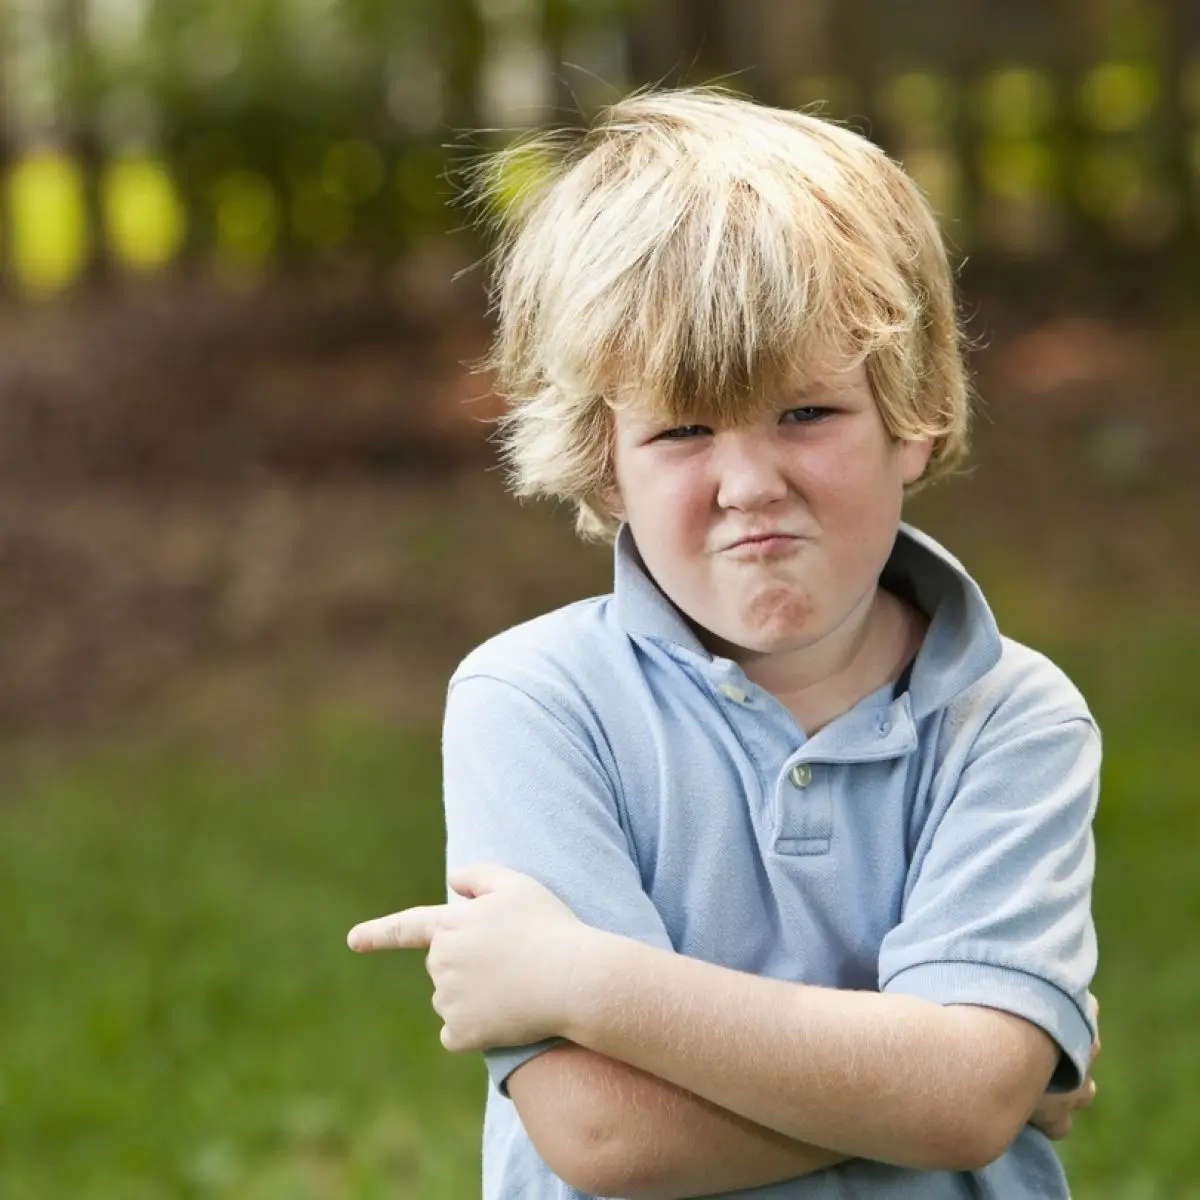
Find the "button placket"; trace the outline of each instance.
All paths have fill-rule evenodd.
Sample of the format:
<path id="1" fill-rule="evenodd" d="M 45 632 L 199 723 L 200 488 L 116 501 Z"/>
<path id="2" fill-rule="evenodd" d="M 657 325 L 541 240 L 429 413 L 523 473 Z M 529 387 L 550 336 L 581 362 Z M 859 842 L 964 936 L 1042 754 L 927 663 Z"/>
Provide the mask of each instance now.
<path id="1" fill-rule="evenodd" d="M 828 766 L 815 768 L 808 762 L 794 763 L 780 778 L 776 793 L 777 813 L 774 849 L 780 855 L 801 856 L 826 854 L 830 851 L 833 827 L 833 805 Z"/>
<path id="2" fill-rule="evenodd" d="M 793 766 L 788 773 L 788 779 L 795 788 L 803 790 L 808 788 L 812 781 L 813 774 L 811 766 L 807 763 L 801 763 Z"/>

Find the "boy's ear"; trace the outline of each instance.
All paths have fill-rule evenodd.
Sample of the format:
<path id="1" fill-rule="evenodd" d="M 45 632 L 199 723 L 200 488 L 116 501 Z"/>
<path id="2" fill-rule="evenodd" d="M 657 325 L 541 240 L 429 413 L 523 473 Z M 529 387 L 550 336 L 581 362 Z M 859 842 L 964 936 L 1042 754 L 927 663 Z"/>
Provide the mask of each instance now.
<path id="1" fill-rule="evenodd" d="M 626 518 L 626 513 L 619 490 L 614 482 L 605 487 L 597 494 L 596 501 L 597 505 L 616 520 L 623 522 Z"/>
<path id="2" fill-rule="evenodd" d="M 933 451 L 933 439 L 922 439 L 913 441 L 903 440 L 900 445 L 902 479 L 905 486 L 909 486 L 917 482 L 926 470 Z"/>

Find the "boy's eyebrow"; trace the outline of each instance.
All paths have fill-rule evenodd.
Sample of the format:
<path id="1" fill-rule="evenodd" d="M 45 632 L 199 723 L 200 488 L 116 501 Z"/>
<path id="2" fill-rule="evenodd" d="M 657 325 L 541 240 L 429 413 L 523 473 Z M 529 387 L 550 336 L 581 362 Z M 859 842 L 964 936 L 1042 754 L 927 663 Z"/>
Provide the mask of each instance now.
<path id="1" fill-rule="evenodd" d="M 787 390 L 793 394 L 807 394 L 817 392 L 827 392 L 839 390 L 843 385 L 851 383 L 851 376 L 848 371 L 844 376 L 838 373 L 828 374 L 824 373 L 795 379 Z"/>
<path id="2" fill-rule="evenodd" d="M 818 377 L 800 380 L 785 389 L 785 394 L 790 397 L 803 397 L 826 396 L 852 390 L 857 387 L 859 381 L 848 373 L 846 376 Z"/>
<path id="3" fill-rule="evenodd" d="M 794 385 L 785 389 L 779 394 L 777 403 L 782 406 L 791 407 L 810 405 L 818 401 L 823 401 L 828 399 L 839 390 L 835 387 L 825 382 L 808 382 Z"/>

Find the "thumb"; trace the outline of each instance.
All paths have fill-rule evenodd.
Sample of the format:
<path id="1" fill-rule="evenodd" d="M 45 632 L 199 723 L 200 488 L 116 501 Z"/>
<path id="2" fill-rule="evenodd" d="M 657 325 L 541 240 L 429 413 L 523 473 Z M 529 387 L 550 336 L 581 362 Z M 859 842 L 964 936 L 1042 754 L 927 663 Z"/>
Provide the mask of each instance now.
<path id="1" fill-rule="evenodd" d="M 450 888 L 459 895 L 468 898 L 474 898 L 527 879 L 529 877 L 511 869 L 495 863 L 477 863 L 454 869 L 449 872 L 447 878 Z"/>
<path id="2" fill-rule="evenodd" d="M 358 924 L 351 929 L 347 937 L 347 943 L 352 950 L 361 952 L 428 947 L 447 905 L 415 907 Z"/>

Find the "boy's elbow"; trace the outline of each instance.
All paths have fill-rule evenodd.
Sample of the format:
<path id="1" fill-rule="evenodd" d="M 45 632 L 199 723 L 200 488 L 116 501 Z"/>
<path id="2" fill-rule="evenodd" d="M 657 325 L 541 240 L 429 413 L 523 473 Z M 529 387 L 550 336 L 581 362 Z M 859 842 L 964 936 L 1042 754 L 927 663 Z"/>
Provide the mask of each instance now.
<path id="1" fill-rule="evenodd" d="M 926 1138 L 920 1152 L 922 1161 L 909 1164 L 928 1170 L 964 1172 L 981 1170 L 1003 1156 L 1018 1136 L 1026 1121 L 1026 1114 L 1017 1112 L 1010 1106 L 979 1105 L 972 1106 L 963 1105 L 944 1117 Z"/>
<path id="2" fill-rule="evenodd" d="M 527 1063 L 510 1079 L 510 1094 L 532 1145 L 551 1171 L 572 1188 L 590 1195 L 627 1197 L 631 1200 L 664 1200 L 674 1194 L 661 1178 L 665 1163 L 644 1128 L 638 1129 L 636 1088 L 630 1095 L 631 1068 L 604 1060 L 567 1043 Z"/>
<path id="3" fill-rule="evenodd" d="M 530 1136 L 536 1149 L 551 1170 L 568 1186 L 586 1194 L 598 1196 L 620 1196 L 630 1200 L 667 1200 L 677 1194 L 664 1188 L 651 1163 L 642 1162 L 637 1147 L 626 1138 L 615 1122 L 595 1114 L 583 1116 L 578 1114 Z"/>
<path id="4" fill-rule="evenodd" d="M 1002 1156 L 1011 1142 L 1002 1142 L 989 1135 L 988 1131 L 968 1131 L 953 1137 L 940 1138 L 929 1147 L 923 1161 L 916 1165 L 926 1170 L 964 1172 L 971 1172 L 983 1169 Z"/>
<path id="5" fill-rule="evenodd" d="M 1022 1132 L 1047 1085 L 1059 1056 L 1057 1044 L 1039 1028 L 1014 1015 L 968 1006 L 949 1006 L 945 1011 L 956 1023 L 968 1022 L 969 1045 L 985 1046 L 983 1056 L 975 1059 L 978 1069 L 961 1072 L 964 1078 L 978 1081 L 944 1100 L 940 1121 L 931 1122 L 932 1132 L 925 1145 L 930 1161 L 918 1165 L 937 1170 L 974 1171 L 983 1169 L 1004 1155 Z"/>
<path id="6" fill-rule="evenodd" d="M 940 1169 L 958 1171 L 977 1171 L 986 1168 L 1006 1153 L 1020 1132 L 1020 1127 L 1012 1128 L 1006 1123 L 996 1122 L 977 1129 L 962 1141 L 948 1157 L 949 1161 Z"/>
<path id="7" fill-rule="evenodd" d="M 533 1145 L 551 1171 L 570 1187 L 587 1194 L 612 1195 L 607 1189 L 615 1155 L 613 1147 L 613 1131 L 603 1122 L 597 1120 L 571 1121 L 569 1114 L 559 1114 L 567 1118 L 529 1131 Z"/>

